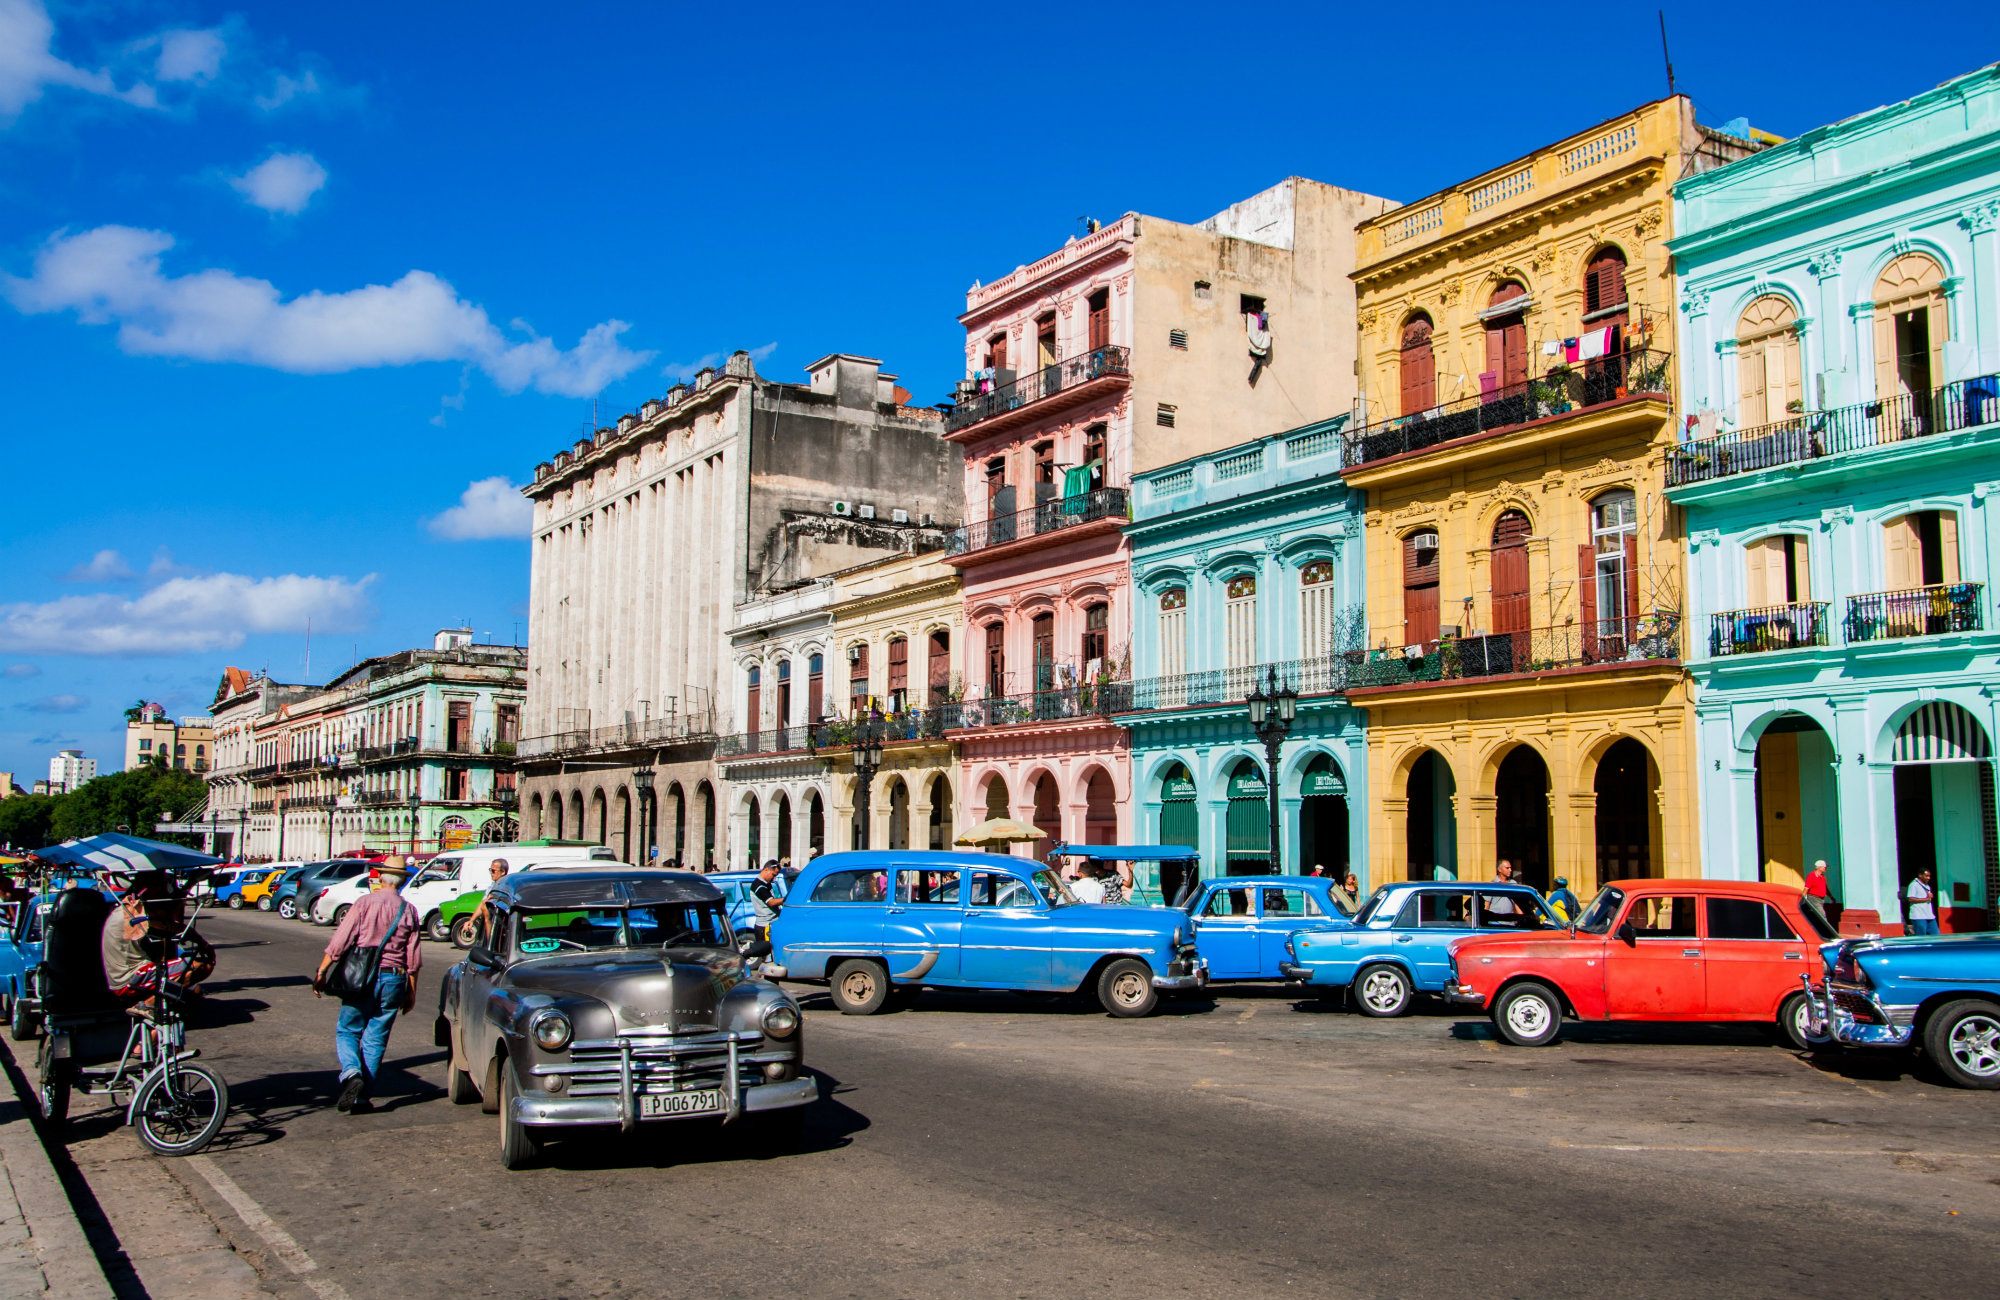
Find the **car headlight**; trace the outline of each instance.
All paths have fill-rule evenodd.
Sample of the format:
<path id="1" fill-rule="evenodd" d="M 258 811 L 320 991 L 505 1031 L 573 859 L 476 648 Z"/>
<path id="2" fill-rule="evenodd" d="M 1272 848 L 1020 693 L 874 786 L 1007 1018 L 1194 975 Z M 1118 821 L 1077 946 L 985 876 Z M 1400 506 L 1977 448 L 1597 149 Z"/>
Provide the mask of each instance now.
<path id="1" fill-rule="evenodd" d="M 800 1022 L 799 1011 L 789 1002 L 780 1002 L 772 1005 L 763 1012 L 762 1025 L 765 1033 L 773 1037 L 781 1038 L 788 1037 L 796 1031 Z"/>
<path id="2" fill-rule="evenodd" d="M 1176 926 L 1172 934 L 1172 945 L 1175 949 L 1183 945 L 1183 933 L 1180 927 Z"/>
<path id="3" fill-rule="evenodd" d="M 529 1025 L 530 1034 L 540 1048 L 550 1052 L 562 1051 L 570 1043 L 573 1032 L 572 1022 L 562 1011 L 549 1007 L 535 1014 Z"/>

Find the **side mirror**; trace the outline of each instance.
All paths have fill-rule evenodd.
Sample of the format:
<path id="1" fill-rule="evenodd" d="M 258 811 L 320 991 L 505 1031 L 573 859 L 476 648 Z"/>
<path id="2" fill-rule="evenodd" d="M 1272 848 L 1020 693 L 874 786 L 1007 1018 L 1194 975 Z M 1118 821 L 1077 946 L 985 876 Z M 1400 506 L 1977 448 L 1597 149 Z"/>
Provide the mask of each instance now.
<path id="1" fill-rule="evenodd" d="M 1636 931 L 1630 921 L 1620 923 L 1616 931 L 1616 937 L 1622 942 L 1630 946 L 1636 946 Z"/>
<path id="2" fill-rule="evenodd" d="M 501 963 L 494 953 L 484 943 L 474 943 L 467 952 L 467 962 L 478 968 L 491 971 L 500 969 Z"/>

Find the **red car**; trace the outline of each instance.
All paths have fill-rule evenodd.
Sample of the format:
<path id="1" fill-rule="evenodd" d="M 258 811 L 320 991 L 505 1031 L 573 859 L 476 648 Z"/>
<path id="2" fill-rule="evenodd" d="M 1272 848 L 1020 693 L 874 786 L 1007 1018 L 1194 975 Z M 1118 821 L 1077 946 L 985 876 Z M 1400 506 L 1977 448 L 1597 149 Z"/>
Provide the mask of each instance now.
<path id="1" fill-rule="evenodd" d="M 1547 1045 L 1557 1040 L 1565 1014 L 1589 1021 L 1759 1022 L 1774 1025 L 1784 1039 L 1803 1050 L 1809 1006 L 1799 976 L 1820 979 L 1819 944 L 1836 938 L 1836 930 L 1800 890 L 1775 885 L 1717 880 L 1643 879 L 1607 884 L 1570 930 L 1472 936 L 1452 944 L 1449 1000 L 1487 1011 L 1502 1039 L 1519 1046 Z"/>

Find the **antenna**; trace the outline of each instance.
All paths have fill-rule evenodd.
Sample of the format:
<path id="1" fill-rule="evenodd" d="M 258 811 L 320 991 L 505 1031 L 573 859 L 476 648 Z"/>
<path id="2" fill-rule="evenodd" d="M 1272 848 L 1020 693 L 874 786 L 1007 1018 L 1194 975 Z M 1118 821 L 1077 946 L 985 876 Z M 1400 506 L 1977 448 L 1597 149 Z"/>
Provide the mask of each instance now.
<path id="1" fill-rule="evenodd" d="M 1674 71 L 1668 46 L 1667 33 L 1663 9 L 1657 11 L 1661 37 L 1663 58 L 1665 66 L 1669 98 L 1676 94 Z"/>

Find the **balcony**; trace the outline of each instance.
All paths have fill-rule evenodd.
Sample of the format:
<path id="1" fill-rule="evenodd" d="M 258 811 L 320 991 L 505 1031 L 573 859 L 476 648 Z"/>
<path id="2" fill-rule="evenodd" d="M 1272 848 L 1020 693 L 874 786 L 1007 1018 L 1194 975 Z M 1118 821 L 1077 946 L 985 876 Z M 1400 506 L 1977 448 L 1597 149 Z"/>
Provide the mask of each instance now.
<path id="1" fill-rule="evenodd" d="M 1346 463 L 1350 469 L 1445 445 L 1477 440 L 1539 421 L 1607 407 L 1620 402 L 1647 397 L 1670 400 L 1670 353 L 1636 349 L 1590 361 L 1554 367 L 1538 378 L 1439 405 L 1422 412 L 1371 423 L 1346 433 Z"/>
<path id="2" fill-rule="evenodd" d="M 1955 583 L 1935 585 L 1902 591 L 1876 593 L 1849 597 L 1844 633 L 1848 643 L 1860 643 L 1983 630 L 1981 595 L 1983 583 Z"/>
<path id="3" fill-rule="evenodd" d="M 1040 538 L 1108 520 L 1122 525 L 1128 514 L 1128 492 L 1122 488 L 1101 488 L 1084 494 L 1047 500 L 1030 509 L 958 528 L 947 539 L 946 560 Z M 1113 531 L 1107 527 L 1091 531 Z"/>
<path id="4" fill-rule="evenodd" d="M 718 738 L 716 754 L 719 759 L 811 753 L 845 749 L 854 743 L 861 722 L 857 719 L 828 718 L 814 724 L 764 729 Z M 890 746 L 942 738 L 951 718 L 953 705 L 943 704 L 927 709 L 909 709 L 871 719 L 883 744 Z"/>
<path id="5" fill-rule="evenodd" d="M 1350 655 L 1327 656 L 1197 672 L 1113 684 L 1108 688 L 1119 711 L 1146 711 L 1195 708 L 1242 703 L 1250 691 L 1266 686 L 1274 673 L 1278 686 L 1290 688 L 1302 697 L 1338 695 L 1346 690 L 1350 669 Z M 1358 651 L 1351 657 L 1353 664 L 1365 661 Z"/>
<path id="6" fill-rule="evenodd" d="M 1802 412 L 1782 422 L 1718 434 L 1684 443 L 1669 456 L 1666 483 L 1669 488 L 1789 465 L 1797 465 L 1848 452 L 1894 444 L 2000 421 L 2000 377 L 1990 376 L 1953 383 L 1938 389 L 1818 412 Z"/>
<path id="7" fill-rule="evenodd" d="M 1024 373 L 985 392 L 969 392 L 945 418 L 947 438 L 978 425 L 988 426 L 981 433 L 996 431 L 1072 404 L 1094 393 L 1130 383 L 1130 355 L 1127 347 L 1105 346 Z"/>
<path id="8" fill-rule="evenodd" d="M 1829 602 L 1804 602 L 1783 605 L 1727 611 L 1710 615 L 1709 655 L 1713 657 L 1762 653 L 1828 644 Z"/>
<path id="9" fill-rule="evenodd" d="M 716 744 L 716 757 L 720 759 L 754 756 L 776 756 L 807 751 L 812 747 L 814 726 L 798 726 L 764 728 L 750 732 L 719 737 Z"/>
<path id="10" fill-rule="evenodd" d="M 513 755 L 523 760 L 541 760 L 581 753 L 610 753 L 622 750 L 708 742 L 717 739 L 711 727 L 693 718 L 670 714 L 663 717 L 613 724 L 605 727 L 574 729 L 527 738 L 520 741 Z"/>
<path id="11" fill-rule="evenodd" d="M 931 710 L 941 731 L 1002 727 L 1075 721 L 1108 722 L 1112 713 L 1127 709 L 1131 682 L 1116 681 L 1105 683 L 1086 683 L 1009 696 L 991 696 L 939 705 Z"/>
<path id="12" fill-rule="evenodd" d="M 1677 662 L 1681 656 L 1679 618 L 1673 614 L 1661 613 L 1628 619 L 1597 620 L 1591 623 L 1444 639 L 1401 648 L 1349 653 L 1345 670 L 1350 690 L 1541 674 L 1614 665 Z M 1388 641 L 1399 639 L 1401 628 Z"/>

